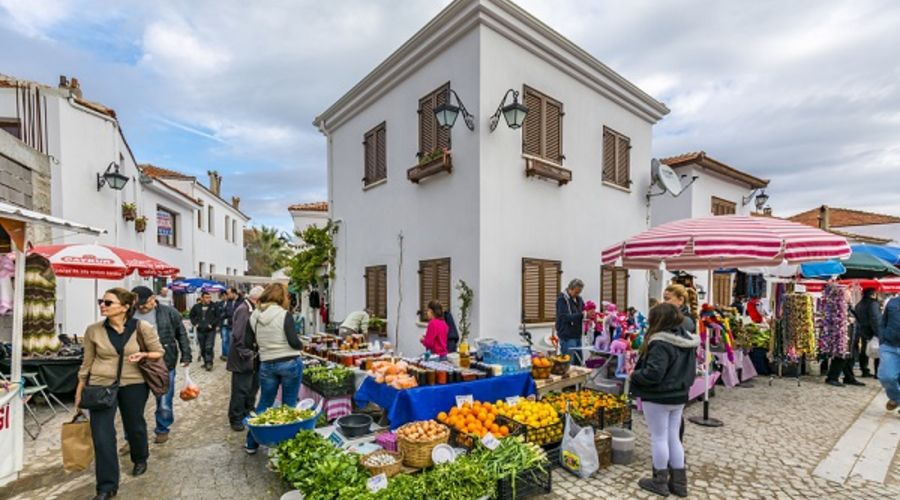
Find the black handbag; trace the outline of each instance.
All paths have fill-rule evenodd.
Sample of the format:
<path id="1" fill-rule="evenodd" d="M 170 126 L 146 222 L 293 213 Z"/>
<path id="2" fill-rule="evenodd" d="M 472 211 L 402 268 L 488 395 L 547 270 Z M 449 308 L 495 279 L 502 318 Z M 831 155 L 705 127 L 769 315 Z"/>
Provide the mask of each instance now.
<path id="1" fill-rule="evenodd" d="M 114 408 L 117 404 L 117 397 L 124 358 L 124 345 L 128 342 L 130 335 L 125 340 L 121 351 L 118 351 L 119 357 L 116 379 L 115 383 L 106 386 L 90 385 L 90 373 L 89 373 L 81 395 L 81 399 L 78 407 L 82 409 L 93 410 L 105 410 Z"/>

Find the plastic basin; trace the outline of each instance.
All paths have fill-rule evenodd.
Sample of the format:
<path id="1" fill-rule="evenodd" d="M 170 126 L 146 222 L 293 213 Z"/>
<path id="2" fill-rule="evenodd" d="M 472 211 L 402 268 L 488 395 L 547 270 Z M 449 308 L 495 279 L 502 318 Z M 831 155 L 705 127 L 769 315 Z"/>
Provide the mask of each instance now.
<path id="1" fill-rule="evenodd" d="M 321 412 L 308 419 L 287 424 L 254 426 L 249 423 L 249 417 L 244 419 L 244 423 L 248 428 L 256 442 L 262 445 L 272 447 L 292 438 L 301 430 L 314 430 L 319 416 Z"/>
<path id="2" fill-rule="evenodd" d="M 613 463 L 625 465 L 629 464 L 633 459 L 635 444 L 635 436 L 633 432 L 629 430 L 620 428 L 608 428 L 607 431 L 612 435 L 612 441 Z"/>

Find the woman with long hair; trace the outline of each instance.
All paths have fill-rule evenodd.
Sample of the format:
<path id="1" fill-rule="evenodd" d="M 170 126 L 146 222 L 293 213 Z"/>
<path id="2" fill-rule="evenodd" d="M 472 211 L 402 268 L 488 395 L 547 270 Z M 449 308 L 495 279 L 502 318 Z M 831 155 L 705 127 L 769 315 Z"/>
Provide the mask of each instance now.
<path id="1" fill-rule="evenodd" d="M 694 290 L 679 284 L 673 283 L 666 288 L 663 296 L 664 302 L 675 305 L 683 317 L 683 326 L 687 332 L 696 333 L 696 325 L 693 312 L 690 304 L 694 304 L 690 293 Z"/>
<path id="2" fill-rule="evenodd" d="M 116 410 L 120 413 L 133 464 L 133 475 L 138 476 L 146 472 L 149 453 L 147 428 L 144 413 L 149 390 L 138 364 L 143 359 L 159 359 L 165 354 L 154 327 L 147 322 L 133 318 L 137 300 L 137 295 L 123 288 L 114 288 L 107 291 L 99 302 L 100 312 L 106 319 L 87 328 L 83 338 L 84 354 L 83 362 L 79 371 L 75 399 L 75 406 L 80 408 L 85 387 L 117 385 L 116 398 L 111 407 L 89 409 L 92 437 L 96 460 L 96 500 L 104 500 L 116 496 L 120 479 L 115 422 Z M 147 351 L 141 351 L 141 344 Z"/>
<path id="3" fill-rule="evenodd" d="M 258 348 L 260 362 L 259 371 L 259 379 L 260 395 L 256 410 L 258 414 L 273 406 L 279 387 L 281 390 L 281 401 L 283 405 L 296 406 L 302 378 L 303 364 L 300 357 L 301 345 L 292 316 L 288 311 L 290 307 L 290 297 L 286 285 L 279 283 L 274 283 L 267 286 L 258 300 L 259 306 L 251 313 L 248 328 Z M 259 445 L 248 431 L 245 450 L 249 454 L 256 454 Z"/>
<path id="4" fill-rule="evenodd" d="M 663 496 L 668 496 L 670 492 L 680 497 L 687 497 L 687 479 L 685 467 L 684 449 L 679 436 L 683 410 L 689 398 L 688 393 L 696 375 L 696 350 L 699 345 L 699 337 L 689 334 L 683 327 L 683 316 L 675 305 L 663 302 L 650 310 L 648 331 L 639 350 L 639 358 L 631 377 L 631 396 L 641 398 L 643 409 L 650 435 L 652 460 L 652 478 L 643 478 L 638 482 L 641 488 Z M 669 481 L 670 467 L 672 477 Z"/>

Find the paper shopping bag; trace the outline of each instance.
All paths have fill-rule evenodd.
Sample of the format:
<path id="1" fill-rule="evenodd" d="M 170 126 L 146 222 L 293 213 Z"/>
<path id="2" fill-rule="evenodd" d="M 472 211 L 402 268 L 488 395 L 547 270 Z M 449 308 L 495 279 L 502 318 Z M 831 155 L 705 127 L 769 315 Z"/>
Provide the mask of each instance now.
<path id="1" fill-rule="evenodd" d="M 90 465 L 94 457 L 94 451 L 90 423 L 85 415 L 80 410 L 71 421 L 63 424 L 61 432 L 61 444 L 64 469 L 68 472 L 75 472 L 87 469 Z"/>

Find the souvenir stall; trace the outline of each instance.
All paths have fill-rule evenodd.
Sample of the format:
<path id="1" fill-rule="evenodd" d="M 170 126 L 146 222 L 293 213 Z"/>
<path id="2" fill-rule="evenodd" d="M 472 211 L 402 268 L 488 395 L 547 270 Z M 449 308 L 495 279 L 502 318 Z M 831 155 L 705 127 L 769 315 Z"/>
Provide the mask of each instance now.
<path id="1" fill-rule="evenodd" d="M 53 217 L 0 202 L 0 249 L 13 255 L 4 259 L 5 270 L 12 266 L 12 274 L 6 273 L 0 279 L 0 300 L 4 305 L 2 314 L 11 316 L 12 321 L 0 323 L 9 327 L 9 332 L 0 332 L 0 336 L 5 343 L 7 338 L 10 346 L 9 370 L 0 381 L 0 451 L 0 486 L 15 480 L 23 466 L 24 438 L 25 423 L 23 406 L 26 382 L 23 377 L 22 364 L 25 304 L 26 257 L 24 252 L 33 226 L 42 226 L 61 231 L 94 235 L 102 234 L 103 230 Z"/>
<path id="2" fill-rule="evenodd" d="M 777 366 L 777 372 L 779 377 L 785 374 L 784 368 L 788 367 L 792 370 L 792 374 L 796 375 L 798 384 L 800 375 L 805 373 L 806 361 L 815 358 L 817 345 L 815 331 L 813 301 L 812 296 L 805 292 L 796 290 L 792 283 L 776 285 L 774 294 L 775 308 L 775 328 L 771 340 L 770 357 Z"/>

